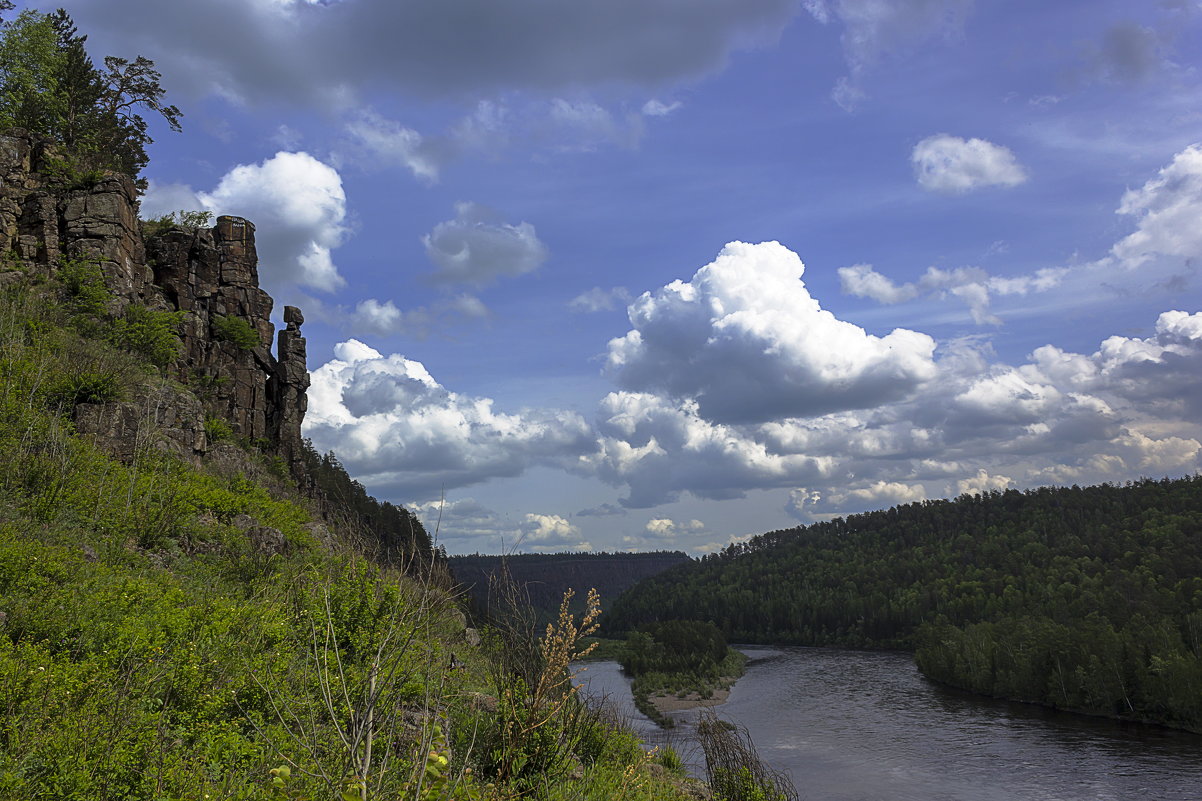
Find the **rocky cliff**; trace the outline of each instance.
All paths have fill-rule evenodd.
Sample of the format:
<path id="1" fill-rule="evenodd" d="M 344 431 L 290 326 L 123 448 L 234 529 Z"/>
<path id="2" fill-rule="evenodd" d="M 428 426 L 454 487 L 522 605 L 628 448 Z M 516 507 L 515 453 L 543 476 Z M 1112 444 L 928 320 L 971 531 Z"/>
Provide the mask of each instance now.
<path id="1" fill-rule="evenodd" d="M 0 136 L 0 283 L 51 274 L 69 262 L 98 264 L 115 313 L 134 303 L 152 310 L 182 312 L 180 356 L 167 368 L 168 376 L 196 391 L 176 393 L 163 386 L 157 398 L 140 398 L 138 403 L 81 404 L 75 411 L 77 427 L 107 440 L 117 453 L 133 448 L 139 423 L 149 411 L 181 452 L 199 456 L 209 449 L 204 423 L 206 414 L 221 419 L 239 436 L 285 459 L 298 475 L 301 471 L 301 429 L 309 381 L 300 310 L 286 306 L 274 356 L 270 347 L 276 332 L 270 318 L 274 300 L 259 286 L 254 224 L 240 217 L 222 216 L 211 229 L 171 226 L 146 240 L 139 218 L 137 192 L 129 177 L 115 174 L 74 176 L 51 144 L 14 130 Z M 230 337 L 230 326 L 247 335 Z"/>

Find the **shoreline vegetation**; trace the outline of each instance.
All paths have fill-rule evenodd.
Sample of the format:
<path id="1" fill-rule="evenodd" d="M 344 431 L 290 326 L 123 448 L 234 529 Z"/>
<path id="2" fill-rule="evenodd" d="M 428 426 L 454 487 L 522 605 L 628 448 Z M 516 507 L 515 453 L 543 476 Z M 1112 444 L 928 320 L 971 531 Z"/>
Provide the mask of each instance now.
<path id="1" fill-rule="evenodd" d="M 714 706 L 725 702 L 735 681 L 743 675 L 747 658 L 740 652 L 728 646 L 720 631 L 712 624 L 693 621 L 669 621 L 648 626 L 629 634 L 625 643 L 617 652 L 618 661 L 625 673 L 632 677 L 631 691 L 636 708 L 662 728 L 674 728 L 673 712 L 700 707 Z"/>

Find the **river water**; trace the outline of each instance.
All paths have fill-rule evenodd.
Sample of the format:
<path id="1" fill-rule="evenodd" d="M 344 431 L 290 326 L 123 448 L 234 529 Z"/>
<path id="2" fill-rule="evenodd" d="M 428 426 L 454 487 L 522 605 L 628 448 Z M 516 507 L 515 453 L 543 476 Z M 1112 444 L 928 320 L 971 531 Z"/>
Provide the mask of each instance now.
<path id="1" fill-rule="evenodd" d="M 787 772 L 806 801 L 1131 801 L 1202 801 L 1202 736 L 1155 727 L 1135 725 L 1054 712 L 1027 705 L 988 700 L 940 688 L 923 679 L 907 654 L 860 652 L 811 648 L 747 648 L 741 649 L 753 659 L 725 705 L 714 708 L 720 717 L 747 728 L 763 759 L 774 768 Z M 606 695 L 649 742 L 670 744 L 684 756 L 694 774 L 703 773 L 703 762 L 689 735 L 697 712 L 679 713 L 677 729 L 665 733 L 633 709 L 628 685 L 615 662 L 591 663 L 578 679 L 592 695 Z"/>

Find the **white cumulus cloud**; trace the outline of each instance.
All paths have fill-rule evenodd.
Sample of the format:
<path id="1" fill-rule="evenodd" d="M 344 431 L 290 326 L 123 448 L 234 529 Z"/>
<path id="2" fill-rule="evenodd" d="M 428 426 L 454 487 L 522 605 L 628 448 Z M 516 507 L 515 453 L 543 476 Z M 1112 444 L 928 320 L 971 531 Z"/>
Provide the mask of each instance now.
<path id="1" fill-rule="evenodd" d="M 558 515 L 549 514 L 527 513 L 520 528 L 521 532 L 520 547 L 536 551 L 592 551 L 592 545 L 586 540 L 582 540 L 579 528 L 566 519 Z"/>
<path id="2" fill-rule="evenodd" d="M 491 399 L 458 394 L 440 385 L 422 364 L 397 354 L 386 356 L 353 338 L 335 347 L 335 358 L 313 370 L 305 430 L 319 451 L 335 448 L 349 471 L 374 490 L 388 497 L 429 498 L 442 490 L 468 486 L 498 477 L 516 476 L 535 464 L 571 465 L 596 448 L 589 426 L 575 413 L 550 410 L 523 410 L 518 413 L 497 412 Z"/>
<path id="3" fill-rule="evenodd" d="M 886 276 L 877 272 L 871 264 L 858 264 L 837 269 L 843 292 L 859 297 L 866 297 L 883 304 L 893 304 L 910 300 L 918 296 L 920 290 L 914 285 L 910 283 L 899 285 Z"/>
<path id="4" fill-rule="evenodd" d="M 1011 277 L 990 276 L 984 269 L 976 267 L 960 267 L 948 270 L 930 266 L 918 281 L 899 284 L 866 263 L 837 269 L 845 293 L 874 300 L 883 304 L 895 304 L 926 296 L 952 298 L 967 306 L 973 321 L 979 325 L 1000 325 L 1003 321 L 989 310 L 995 297 L 1044 292 L 1059 286 L 1069 271 L 1065 268 L 1042 268 L 1031 274 Z"/>
<path id="5" fill-rule="evenodd" d="M 1014 483 L 1013 479 L 1003 475 L 992 475 L 986 470 L 982 468 L 977 471 L 975 475 L 968 477 L 957 482 L 956 489 L 956 495 L 971 494 L 980 494 L 995 491 L 1001 491 L 1006 489 Z"/>
<path id="6" fill-rule="evenodd" d="M 627 485 L 630 495 L 621 502 L 629 508 L 645 508 L 676 499 L 684 491 L 699 497 L 721 499 L 740 497 L 749 489 L 786 486 L 830 476 L 838 460 L 830 456 L 779 452 L 743 428 L 713 423 L 700 417 L 695 401 L 674 402 L 648 393 L 617 392 L 609 394 L 600 404 L 596 428 L 600 438 L 600 452 L 586 457 L 586 463 L 604 480 L 615 485 Z"/>
<path id="7" fill-rule="evenodd" d="M 738 497 L 753 489 L 792 489 L 786 511 L 804 521 L 948 494 L 1051 482 L 1086 483 L 1199 469 L 1202 450 L 1202 314 L 1173 311 L 1160 315 L 1153 337 L 1108 337 L 1094 354 L 1070 353 L 1050 345 L 1036 349 L 1024 364 L 997 363 L 985 343 L 966 339 L 945 344 L 935 368 L 938 374 L 907 396 L 858 409 L 727 423 L 702 416 L 697 400 L 674 398 L 665 392 L 614 392 L 602 400 L 595 425 L 601 450 L 585 459 L 603 480 L 629 490 L 622 502 L 627 508 L 644 508 L 678 499 L 684 493 L 715 499 Z"/>
<path id="8" fill-rule="evenodd" d="M 900 328 L 880 338 L 823 310 L 801 281 L 804 266 L 798 256 L 776 242 L 753 244 L 731 242 L 687 283 L 679 280 L 635 300 L 628 309 L 633 330 L 609 343 L 606 370 L 621 388 L 695 400 L 699 415 L 718 422 L 751 422 L 866 407 L 907 397 L 936 373 L 932 358 L 935 342 L 928 335 Z"/>
<path id="9" fill-rule="evenodd" d="M 911 160 L 919 186 L 929 191 L 948 194 L 957 194 L 980 188 L 994 186 L 1012 187 L 1025 182 L 1028 177 L 1009 148 L 977 138 L 965 139 L 945 134 L 939 134 L 926 138 L 917 144 L 911 154 Z"/>
<path id="10" fill-rule="evenodd" d="M 1176 154 L 1171 163 L 1141 187 L 1126 192 L 1116 213 L 1132 217 L 1137 220 L 1137 230 L 1115 244 L 1112 253 L 1128 269 L 1138 267 L 1158 255 L 1171 256 L 1189 260 L 1202 256 L 1202 189 L 1202 145 L 1195 144 Z"/>

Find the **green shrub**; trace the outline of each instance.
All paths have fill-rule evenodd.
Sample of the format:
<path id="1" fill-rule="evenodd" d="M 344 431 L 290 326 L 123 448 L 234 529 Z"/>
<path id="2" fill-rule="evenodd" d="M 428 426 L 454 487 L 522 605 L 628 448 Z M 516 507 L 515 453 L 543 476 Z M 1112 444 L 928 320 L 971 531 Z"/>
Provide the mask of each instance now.
<path id="1" fill-rule="evenodd" d="M 153 365 L 163 367 L 177 359 L 183 346 L 177 334 L 184 312 L 153 311 L 140 304 L 132 304 L 127 308 L 124 316 L 113 321 L 110 338 L 113 343 L 138 355 Z"/>
<path id="2" fill-rule="evenodd" d="M 212 212 L 195 210 L 181 210 L 143 221 L 143 235 L 148 238 L 173 229 L 182 229 L 192 231 L 210 226 L 213 216 Z"/>
<path id="3" fill-rule="evenodd" d="M 65 183 L 68 189 L 91 189 L 101 182 L 109 172 L 101 168 L 88 166 L 83 160 L 74 156 L 63 158 L 47 157 L 42 161 L 43 173 L 49 177 L 59 179 Z"/>
<path id="4" fill-rule="evenodd" d="M 63 283 L 67 296 L 65 305 L 68 312 L 75 315 L 96 316 L 103 315 L 112 296 L 105 285 L 103 273 L 98 263 L 93 260 L 70 260 L 64 258 L 59 265 L 58 276 Z"/>
<path id="5" fill-rule="evenodd" d="M 212 323 L 213 333 L 218 340 L 228 342 L 245 351 L 251 350 L 262 344 L 261 336 L 251 323 L 243 318 L 231 316 L 216 316 Z"/>
<path id="6" fill-rule="evenodd" d="M 671 773 L 681 776 L 685 775 L 685 770 L 683 761 L 679 754 L 671 747 L 667 746 L 657 752 L 656 761 L 663 767 Z"/>
<path id="7" fill-rule="evenodd" d="M 86 403 L 103 403 L 119 399 L 123 389 L 119 374 L 113 370 L 97 370 L 80 372 L 65 376 L 50 390 L 49 397 L 52 405 L 70 407 Z"/>
<path id="8" fill-rule="evenodd" d="M 234 430 L 225 420 L 213 415 L 205 415 L 204 430 L 206 435 L 206 439 L 211 443 L 232 439 L 234 435 Z"/>

